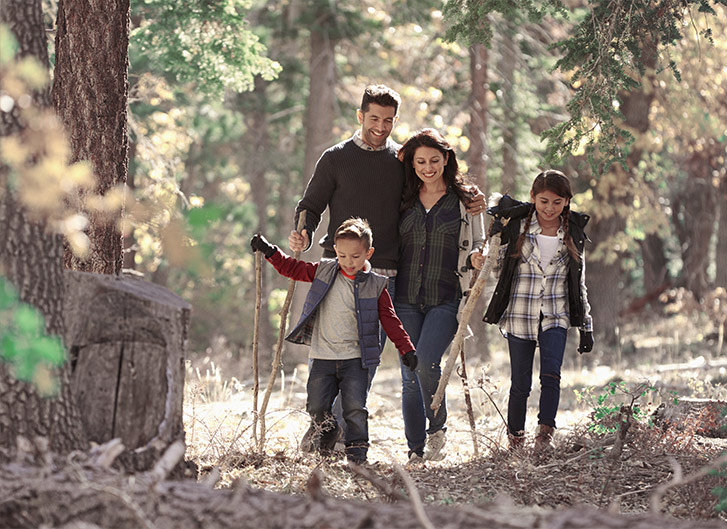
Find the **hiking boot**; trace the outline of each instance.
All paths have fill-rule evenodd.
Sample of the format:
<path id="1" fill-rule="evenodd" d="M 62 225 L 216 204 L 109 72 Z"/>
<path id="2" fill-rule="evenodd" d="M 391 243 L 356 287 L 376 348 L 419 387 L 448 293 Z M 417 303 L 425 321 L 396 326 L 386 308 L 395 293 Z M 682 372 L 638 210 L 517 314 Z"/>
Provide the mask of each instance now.
<path id="1" fill-rule="evenodd" d="M 522 449 L 524 445 L 525 437 L 524 435 L 518 435 L 508 434 L 508 438 L 509 450 L 511 452 Z"/>
<path id="2" fill-rule="evenodd" d="M 555 428 L 544 424 L 539 424 L 535 440 L 533 452 L 534 456 L 538 457 L 542 456 L 552 448 L 551 441 Z"/>
<path id="3" fill-rule="evenodd" d="M 427 437 L 426 445 L 423 458 L 430 461 L 439 461 L 444 460 L 445 454 L 442 450 L 446 443 L 445 431 L 440 430 Z"/>

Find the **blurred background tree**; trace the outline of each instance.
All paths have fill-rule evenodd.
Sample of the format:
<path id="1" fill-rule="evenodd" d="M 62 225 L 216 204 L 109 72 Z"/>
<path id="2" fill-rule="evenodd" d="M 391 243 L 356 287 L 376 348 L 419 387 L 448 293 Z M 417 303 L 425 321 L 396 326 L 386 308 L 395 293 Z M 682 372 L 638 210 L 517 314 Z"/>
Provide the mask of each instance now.
<path id="1" fill-rule="evenodd" d="M 247 351 L 252 341 L 254 266 L 247 240 L 259 230 L 285 250 L 295 207 L 321 151 L 355 131 L 355 113 L 365 84 L 382 82 L 401 92 L 403 102 L 393 138 L 401 143 L 418 128 L 431 125 L 442 130 L 458 151 L 466 169 L 484 192 L 504 191 L 524 200 L 535 173 L 546 167 L 562 168 L 572 179 L 576 192 L 575 207 L 592 215 L 587 277 L 600 343 L 615 347 L 626 339 L 618 332 L 625 320 L 643 316 L 642 308 L 660 311 L 659 296 L 678 286 L 698 300 L 719 286 L 727 286 L 725 223 L 725 135 L 723 1 L 653 2 L 555 1 L 366 0 L 362 2 L 231 0 L 217 2 L 150 0 L 130 4 L 126 187 L 133 193 L 116 219 L 123 232 L 122 264 L 177 292 L 194 305 L 189 354 L 216 353 L 234 361 L 245 377 Z M 267 304 L 261 339 L 263 355 L 273 345 L 285 282 L 265 266 L 264 294 Z M 57 108 L 70 103 L 73 83 L 55 78 Z M 50 0 L 43 2 L 46 27 L 50 30 L 64 5 Z M 116 156 L 123 160 L 123 134 L 112 126 Z M 51 61 L 62 66 L 62 45 L 49 42 Z M 123 163 L 110 172 L 114 186 L 123 182 Z M 103 131 L 90 124 L 84 132 L 87 142 Z M 83 229 L 74 232 L 81 243 L 87 235 L 92 249 L 93 232 Z M 73 159 L 94 159 L 77 148 Z M 476 334 L 486 336 L 484 324 L 478 323 Z M 63 43 L 62 27 L 54 40 Z"/>

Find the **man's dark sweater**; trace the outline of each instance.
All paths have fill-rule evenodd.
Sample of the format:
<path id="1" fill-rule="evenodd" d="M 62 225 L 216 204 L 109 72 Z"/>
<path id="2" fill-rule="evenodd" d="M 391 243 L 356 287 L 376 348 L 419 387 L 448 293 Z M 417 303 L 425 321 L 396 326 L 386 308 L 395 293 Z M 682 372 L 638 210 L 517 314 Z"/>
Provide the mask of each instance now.
<path id="1" fill-rule="evenodd" d="M 299 212 L 306 209 L 306 228 L 312 242 L 314 233 L 327 206 L 330 210 L 328 233 L 321 241 L 325 257 L 334 257 L 333 238 L 336 230 L 342 222 L 351 217 L 360 217 L 368 220 L 373 232 L 375 251 L 370 261 L 374 268 L 396 269 L 399 249 L 398 238 L 399 211 L 404 183 L 403 166 L 395 156 L 399 145 L 388 139 L 386 150 L 368 151 L 357 146 L 352 138 L 327 149 L 317 162 L 314 173 L 296 210 L 296 223 Z"/>

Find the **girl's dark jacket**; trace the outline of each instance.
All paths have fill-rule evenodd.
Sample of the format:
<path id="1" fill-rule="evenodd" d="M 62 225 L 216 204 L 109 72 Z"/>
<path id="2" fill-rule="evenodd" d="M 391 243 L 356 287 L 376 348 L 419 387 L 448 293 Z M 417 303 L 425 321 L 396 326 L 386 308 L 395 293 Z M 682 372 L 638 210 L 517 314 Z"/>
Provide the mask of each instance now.
<path id="1" fill-rule="evenodd" d="M 520 234 L 521 222 L 532 210 L 532 204 L 518 201 L 504 194 L 496 206 L 488 208 L 487 212 L 505 225 L 501 235 L 501 244 L 505 245 L 511 241 L 516 241 Z M 491 300 L 482 320 L 488 323 L 495 324 L 499 322 L 509 303 L 512 284 L 520 257 L 512 257 L 512 252 L 508 249 L 500 272 L 500 276 Z M 585 323 L 584 319 L 585 313 L 581 289 L 583 266 L 582 257 L 577 261 L 570 258 L 568 267 L 567 280 L 569 308 L 571 327 L 582 327 Z M 583 230 L 590 219 L 588 215 L 570 211 L 569 222 L 569 231 L 578 253 L 582 256 L 585 242 L 588 238 Z"/>

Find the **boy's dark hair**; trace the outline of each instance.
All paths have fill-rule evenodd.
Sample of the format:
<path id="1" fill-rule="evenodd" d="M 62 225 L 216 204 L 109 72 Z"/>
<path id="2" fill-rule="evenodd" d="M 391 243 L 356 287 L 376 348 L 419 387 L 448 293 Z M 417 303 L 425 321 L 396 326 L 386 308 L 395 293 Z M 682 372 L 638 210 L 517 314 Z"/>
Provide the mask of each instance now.
<path id="1" fill-rule="evenodd" d="M 401 102 L 400 95 L 394 90 L 382 84 L 377 85 L 370 85 L 366 87 L 362 99 L 360 109 L 364 114 L 368 111 L 370 104 L 377 104 L 384 107 L 393 107 L 395 110 L 395 114 L 398 114 L 398 109 Z"/>
<path id="2" fill-rule="evenodd" d="M 367 251 L 372 247 L 373 241 L 373 237 L 372 230 L 367 220 L 356 217 L 351 217 L 345 221 L 339 226 L 334 235 L 334 244 L 340 239 L 344 239 L 359 240 L 364 246 Z"/>

